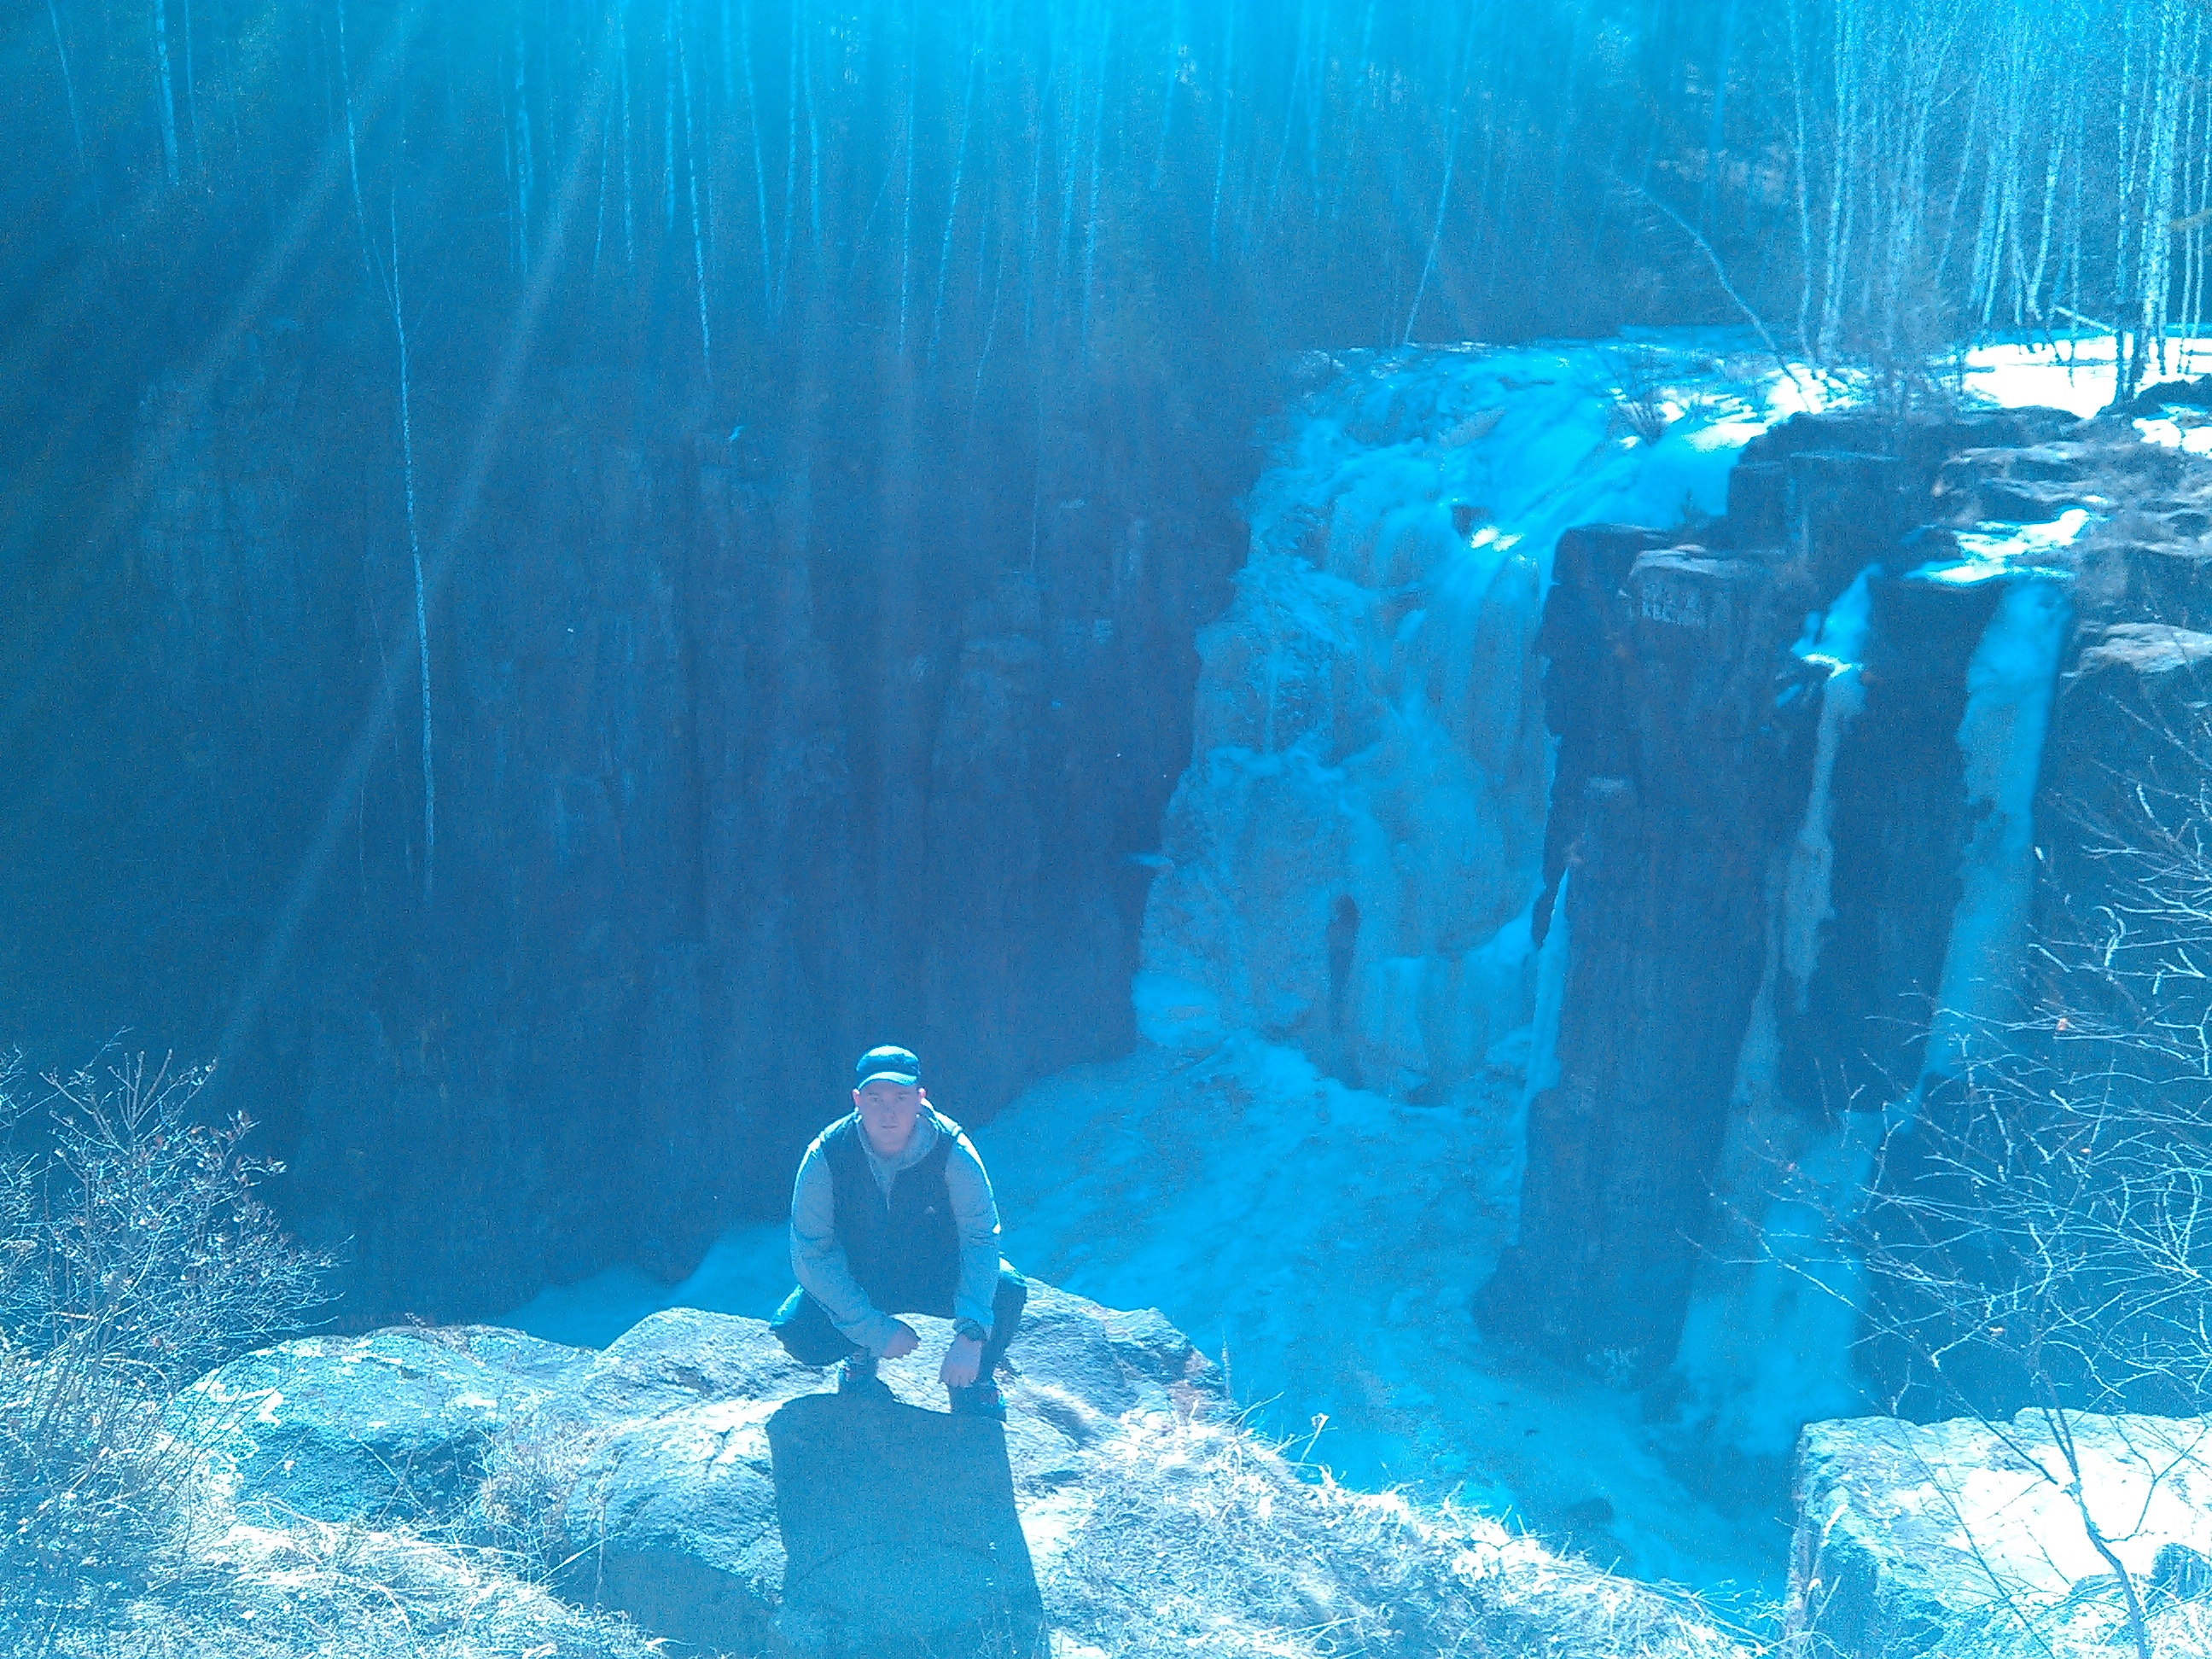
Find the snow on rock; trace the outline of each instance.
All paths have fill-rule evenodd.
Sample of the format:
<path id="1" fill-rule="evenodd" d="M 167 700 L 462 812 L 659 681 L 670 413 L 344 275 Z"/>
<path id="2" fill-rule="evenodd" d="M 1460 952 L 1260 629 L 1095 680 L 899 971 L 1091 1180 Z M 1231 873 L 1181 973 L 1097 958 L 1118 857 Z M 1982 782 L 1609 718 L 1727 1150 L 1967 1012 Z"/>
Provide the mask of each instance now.
<path id="1" fill-rule="evenodd" d="M 1808 1426 L 1801 1446 L 1790 1613 L 1791 1630 L 1838 1659 L 1893 1659 L 1952 1650 L 1996 1655 L 2099 1652 L 2117 1636 L 2119 1587 L 2088 1528 L 2095 1527 L 2148 1602 L 2168 1580 L 2188 1581 L 2212 1553 L 2212 1420 L 2069 1413 L 2062 1425 L 2078 1459 L 2078 1487 L 2051 1421 L 2032 1409 L 2005 1423 L 1964 1419 L 1917 1425 L 1887 1417 L 1821 1422 Z"/>

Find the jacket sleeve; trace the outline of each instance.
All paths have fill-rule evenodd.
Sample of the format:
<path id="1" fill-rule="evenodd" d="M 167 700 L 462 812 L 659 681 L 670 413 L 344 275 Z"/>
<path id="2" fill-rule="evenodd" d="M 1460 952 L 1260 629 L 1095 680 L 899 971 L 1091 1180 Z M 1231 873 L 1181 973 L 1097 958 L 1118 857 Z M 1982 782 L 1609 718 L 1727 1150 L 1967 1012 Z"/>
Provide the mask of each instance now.
<path id="1" fill-rule="evenodd" d="M 875 1307 L 854 1276 L 836 1231 L 834 1184 L 827 1159 L 817 1139 L 805 1154 L 794 1184 L 790 1226 L 790 1249 L 793 1269 L 799 1285 L 823 1307 L 838 1333 L 872 1353 L 881 1356 L 896 1333 L 898 1322 Z"/>
<path id="2" fill-rule="evenodd" d="M 988 1330 L 994 1326 L 994 1304 L 1000 1270 L 1000 1224 L 989 1179 L 975 1151 L 964 1133 L 958 1134 L 945 1164 L 946 1187 L 958 1237 L 960 1268 L 955 1298 L 955 1317 L 971 1320 Z"/>

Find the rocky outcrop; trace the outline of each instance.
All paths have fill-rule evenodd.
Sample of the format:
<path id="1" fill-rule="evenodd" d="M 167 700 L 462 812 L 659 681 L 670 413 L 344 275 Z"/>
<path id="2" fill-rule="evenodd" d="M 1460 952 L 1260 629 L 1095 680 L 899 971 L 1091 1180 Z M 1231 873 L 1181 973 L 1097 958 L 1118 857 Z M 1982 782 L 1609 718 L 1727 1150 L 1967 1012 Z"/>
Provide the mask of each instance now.
<path id="1" fill-rule="evenodd" d="M 761 1322 L 680 1309 L 651 1316 L 603 1351 L 575 1350 L 487 1328 L 393 1329 L 362 1338 L 306 1339 L 244 1358 L 202 1379 L 171 1408 L 172 1431 L 204 1448 L 213 1490 L 249 1528 L 294 1520 L 502 1528 L 507 1540 L 537 1530 L 570 1599 L 625 1612 L 652 1630 L 710 1652 L 921 1653 L 992 1638 L 1028 1652 L 1045 1618 L 1037 1572 L 1080 1545 L 1085 1471 L 1133 1414 L 1187 1423 L 1219 1403 L 1218 1376 L 1157 1313 L 1119 1314 L 1036 1285 L 1015 1355 L 1008 1424 L 948 1417 L 933 1370 L 940 1340 L 907 1361 L 886 1363 L 887 1396 L 851 1400 L 822 1393 L 824 1373 L 792 1362 Z"/>
<path id="2" fill-rule="evenodd" d="M 204 1377 L 172 1403 L 167 1414 L 169 1432 L 204 1449 L 214 1482 L 234 1507 L 268 1505 L 283 1513 L 326 1522 L 402 1522 L 453 1516 L 475 1501 L 489 1446 L 517 1414 L 544 1402 L 590 1357 L 584 1352 L 490 1328 L 402 1328 L 352 1338 L 307 1338 L 246 1356 Z"/>
<path id="3" fill-rule="evenodd" d="M 1802 1650 L 1849 1659 L 1907 1659 L 1922 1654 L 1973 1654 L 1990 1658 L 2123 1649 L 2124 1599 L 2110 1550 L 2154 1622 L 2172 1616 L 2176 1601 L 2203 1595 L 2205 1562 L 2212 1557 L 2212 1423 L 2197 1419 L 2073 1413 L 2059 1420 L 2030 1410 L 2008 1421 L 1961 1419 L 1920 1425 L 1885 1418 L 1820 1422 L 1808 1427 L 1801 1447 L 1788 1625 Z"/>
<path id="4" fill-rule="evenodd" d="M 933 1370 L 948 1328 L 921 1319 L 922 1349 L 884 1368 L 884 1394 L 849 1398 L 788 1359 L 761 1322 L 676 1310 L 651 1316 L 602 1352 L 563 1349 L 497 1330 L 422 1328 L 289 1343 L 224 1366 L 175 1405 L 171 1425 L 204 1453 L 192 1549 L 226 1586 L 222 1610 L 237 1620 L 324 1619 L 358 1571 L 390 1571 L 396 1589 L 362 1616 L 466 1628 L 527 1651 L 600 1656 L 669 1644 L 738 1659 L 902 1659 L 966 1650 L 1025 1656 L 1198 1650 L 1313 1659 L 1350 1649 L 1388 1659 L 1458 1651 L 1579 1650 L 1622 1619 L 1692 1659 L 1736 1659 L 1742 1644 L 1696 1613 L 1475 1516 L 1427 1515 L 1403 1501 L 1302 1479 L 1225 1407 L 1218 1373 L 1157 1312 L 1119 1313 L 1033 1282 L 1027 1320 L 1007 1358 L 1006 1424 L 948 1415 Z M 374 1465 L 398 1457 L 442 1478 L 414 1480 L 402 1501 Z M 500 1570 L 507 1560 L 534 1567 L 566 1604 Z M 623 1613 L 635 1627 L 586 1618 Z"/>
<path id="5" fill-rule="evenodd" d="M 1644 1376 L 1667 1358 L 1688 1291 L 1690 1258 L 1650 1243 L 1697 1232 L 1743 1025 L 1760 980 L 1765 932 L 1767 848 L 1802 787 L 1802 755 L 1791 768 L 1792 723 L 1777 717 L 1777 659 L 1802 619 L 1802 580 L 1774 556 L 1727 557 L 1692 548 L 1642 552 L 1625 572 L 1583 650 L 1554 657 L 1546 690 L 1585 717 L 1563 739 L 1553 810 L 1568 824 L 1553 926 L 1571 941 L 1557 1043 L 1560 1076 L 1531 1100 L 1520 1245 L 1487 1293 L 1490 1316 L 1534 1328 L 1549 1345 L 1580 1345 L 1576 1358 L 1612 1352 L 1615 1371 Z M 1583 617 L 1597 563 L 1625 550 L 1622 537 L 1602 532 L 1562 538 L 1567 605 Z"/>

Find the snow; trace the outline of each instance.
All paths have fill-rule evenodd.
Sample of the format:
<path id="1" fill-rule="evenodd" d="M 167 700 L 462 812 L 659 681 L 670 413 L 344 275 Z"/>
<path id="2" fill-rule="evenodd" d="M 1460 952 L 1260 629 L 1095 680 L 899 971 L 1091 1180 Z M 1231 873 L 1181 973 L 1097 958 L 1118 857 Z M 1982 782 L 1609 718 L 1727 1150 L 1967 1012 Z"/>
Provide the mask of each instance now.
<path id="1" fill-rule="evenodd" d="M 981 1132 L 1018 1266 L 1113 1306 L 1158 1305 L 1227 1367 L 1231 1389 L 1257 1425 L 1349 1483 L 1371 1488 L 1403 1483 L 1427 1498 L 1455 1492 L 1466 1507 L 1570 1536 L 1602 1564 L 1706 1587 L 1781 1577 L 1786 1538 L 1778 1522 L 1731 1516 L 1686 1491 L 1628 1394 L 1483 1341 L 1468 1310 L 1469 1293 L 1490 1274 L 1518 1206 L 1517 1121 L 1492 1104 L 1416 1105 L 1343 1085 L 1295 1050 L 1237 1033 L 1203 1056 L 1146 1047 L 1125 1060 L 1049 1078 Z M 1522 1089 L 1518 1056 L 1502 1060 L 1487 1086 L 1509 1107 Z M 1573 1519 L 1610 1513 L 1609 1522 L 1577 1527 Z"/>
<path id="2" fill-rule="evenodd" d="M 2206 421 L 2202 411 L 2189 410 L 2186 416 L 2178 410 L 2163 417 L 2136 419 L 2133 423 L 2141 438 L 2146 442 L 2180 450 L 2192 455 L 2212 455 L 2212 421 Z"/>
<path id="3" fill-rule="evenodd" d="M 2066 579 L 2063 570 L 2039 566 L 2037 562 L 2069 545 L 2103 519 L 2082 507 L 2069 508 L 2049 524 L 2022 525 L 1986 521 L 1957 535 L 1957 558 L 1923 564 L 1910 573 L 1910 579 L 1956 586 L 1971 586 L 2028 570 L 2054 581 Z"/>
<path id="4" fill-rule="evenodd" d="M 602 1347 L 650 1314 L 677 1306 L 767 1319 L 793 1288 L 787 1225 L 781 1221 L 740 1225 L 721 1236 L 691 1275 L 672 1287 L 631 1268 L 612 1268 L 575 1284 L 546 1288 L 528 1303 L 492 1322 L 545 1340 L 579 1346 Z"/>
<path id="5" fill-rule="evenodd" d="M 1861 657 L 1870 617 L 1869 581 L 1881 568 L 1871 564 L 1862 570 L 1831 606 L 1812 645 L 1796 651 L 1802 659 L 1826 667 L 1813 775 L 1805 815 L 1791 850 L 1783 899 L 1782 964 L 1790 977 L 1796 1012 L 1805 1011 L 1808 988 L 1817 964 L 1819 930 L 1833 915 L 1830 903 L 1833 860 L 1832 783 L 1841 739 L 1865 706 Z"/>
<path id="6" fill-rule="evenodd" d="M 2117 388 L 2117 362 L 2112 336 L 2106 335 L 1994 342 L 1962 353 L 1956 369 L 1961 389 L 1969 400 L 2008 408 L 2036 406 L 2061 408 L 2084 418 L 2101 413 L 2112 402 Z M 2212 337 L 2188 337 L 2166 341 L 2167 373 L 2177 378 L 2212 368 Z"/>

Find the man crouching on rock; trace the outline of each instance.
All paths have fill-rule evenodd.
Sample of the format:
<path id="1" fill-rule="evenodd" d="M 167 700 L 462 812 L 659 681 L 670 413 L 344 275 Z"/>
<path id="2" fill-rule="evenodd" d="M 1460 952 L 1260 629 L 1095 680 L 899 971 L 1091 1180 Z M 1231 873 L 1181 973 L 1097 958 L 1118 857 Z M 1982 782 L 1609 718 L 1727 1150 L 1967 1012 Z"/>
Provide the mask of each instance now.
<path id="1" fill-rule="evenodd" d="M 921 1339 L 896 1314 L 917 1313 L 953 1319 L 955 1334 L 939 1370 L 955 1413 L 1005 1419 L 1005 1407 L 993 1375 L 1018 1327 L 1026 1297 L 1026 1281 L 999 1256 L 1000 1224 L 990 1182 L 979 1158 L 958 1125 L 933 1109 L 921 1086 L 919 1059 L 903 1048 L 879 1047 L 862 1056 L 856 1068 L 854 1111 L 825 1129 L 807 1149 L 795 1181 L 790 1229 L 792 1261 L 799 1284 L 772 1320 L 774 1332 L 795 1359 L 812 1366 L 841 1362 L 839 1393 L 889 1396 L 877 1363 L 913 1352 Z"/>

